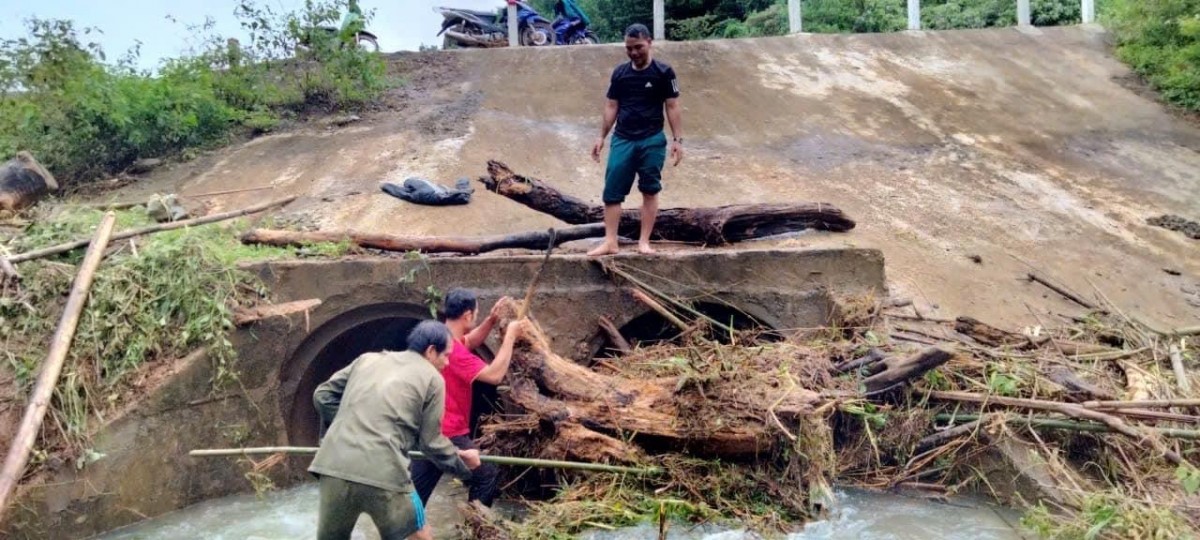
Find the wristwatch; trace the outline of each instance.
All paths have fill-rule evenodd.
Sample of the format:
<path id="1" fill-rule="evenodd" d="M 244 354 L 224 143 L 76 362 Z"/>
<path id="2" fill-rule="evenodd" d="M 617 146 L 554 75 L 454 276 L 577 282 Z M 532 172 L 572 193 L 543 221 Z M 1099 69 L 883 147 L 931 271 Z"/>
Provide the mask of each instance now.
<path id="1" fill-rule="evenodd" d="M 681 144 L 683 143 L 683 138 L 677 137 L 673 138 L 674 143 L 675 142 Z"/>

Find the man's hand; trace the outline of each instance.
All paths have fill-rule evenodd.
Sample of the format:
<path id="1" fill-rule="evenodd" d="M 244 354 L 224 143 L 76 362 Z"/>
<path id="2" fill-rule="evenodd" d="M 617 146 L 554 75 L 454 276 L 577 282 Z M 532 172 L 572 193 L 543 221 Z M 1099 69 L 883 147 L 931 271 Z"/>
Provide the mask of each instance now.
<path id="1" fill-rule="evenodd" d="M 527 332 L 531 324 L 528 318 L 523 318 L 523 319 L 511 321 L 506 328 L 506 338 L 513 339 L 520 337 L 523 333 Z"/>
<path id="2" fill-rule="evenodd" d="M 480 452 L 476 449 L 470 449 L 468 450 L 458 450 L 458 456 L 471 471 L 481 466 Z"/>
<path id="3" fill-rule="evenodd" d="M 512 302 L 512 298 L 506 296 L 499 299 L 492 307 L 489 313 L 489 317 L 498 320 L 502 315 L 502 313 L 506 306 Z"/>
<path id="4" fill-rule="evenodd" d="M 673 166 L 678 166 L 681 161 L 682 161 L 684 154 L 682 143 L 673 140 L 670 147 L 670 156 Z"/>
<path id="5" fill-rule="evenodd" d="M 592 156 L 593 160 L 599 163 L 600 161 L 601 154 L 603 150 L 605 142 L 605 139 L 602 137 L 597 139 L 591 151 Z"/>

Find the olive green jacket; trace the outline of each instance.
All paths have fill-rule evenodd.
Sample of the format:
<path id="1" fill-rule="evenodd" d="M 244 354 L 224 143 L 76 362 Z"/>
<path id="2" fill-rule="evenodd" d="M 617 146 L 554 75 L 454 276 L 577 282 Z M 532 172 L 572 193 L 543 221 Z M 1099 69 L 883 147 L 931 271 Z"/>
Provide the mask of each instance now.
<path id="1" fill-rule="evenodd" d="M 408 452 L 419 449 L 442 470 L 464 479 L 472 474 L 458 456 L 456 447 L 441 432 L 445 395 L 444 379 L 427 360 L 415 352 L 365 353 L 319 386 L 314 394 L 314 404 L 323 419 L 333 419 L 309 470 L 313 474 L 330 476 L 396 492 L 412 491 Z"/>

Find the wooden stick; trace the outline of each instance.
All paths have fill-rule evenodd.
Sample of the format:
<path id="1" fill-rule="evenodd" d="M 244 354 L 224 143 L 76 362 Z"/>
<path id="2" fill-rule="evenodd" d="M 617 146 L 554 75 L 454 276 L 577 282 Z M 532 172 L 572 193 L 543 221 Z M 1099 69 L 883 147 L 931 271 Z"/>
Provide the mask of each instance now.
<path id="1" fill-rule="evenodd" d="M 632 349 L 630 343 L 620 334 L 619 330 L 611 320 L 606 316 L 599 316 L 599 325 L 609 338 L 615 348 L 623 354 L 629 353 Z"/>
<path id="2" fill-rule="evenodd" d="M 266 186 L 262 186 L 229 190 L 208 192 L 192 195 L 180 194 L 181 197 L 190 198 L 203 198 L 231 194 L 272 189 L 274 189 L 275 185 L 268 185 Z"/>
<path id="3" fill-rule="evenodd" d="M 517 312 L 517 319 L 524 319 L 528 314 L 532 299 L 538 283 L 543 272 L 549 260 L 551 254 L 556 244 L 557 235 L 555 229 L 552 228 L 547 231 L 548 239 L 548 244 L 546 248 L 545 255 L 530 283 L 523 301 Z"/>
<path id="4" fill-rule="evenodd" d="M 7 279 L 20 280 L 21 276 L 8 258 L 0 255 L 0 284 Z"/>
<path id="5" fill-rule="evenodd" d="M 24 473 L 29 457 L 55 389 L 70 347 L 96 271 L 102 258 L 103 253 L 111 237 L 116 218 L 115 214 L 108 212 L 101 220 L 76 276 L 57 329 L 52 338 L 47 356 L 30 396 L 29 403 L 0 472 L 0 515 L 7 507 L 11 496 Z"/>
<path id="6" fill-rule="evenodd" d="M 947 401 L 954 401 L 1008 406 L 1051 411 L 1084 420 L 1091 420 L 1101 422 L 1116 431 L 1138 441 L 1146 440 L 1170 461 L 1177 465 L 1186 463 L 1180 455 L 1164 445 L 1161 441 L 1140 429 L 1129 425 L 1116 416 L 1092 409 L 1088 409 L 1075 404 L 968 393 L 968 392 L 930 391 L 926 394 L 931 398 Z"/>
<path id="7" fill-rule="evenodd" d="M 1168 399 L 1166 400 L 1147 400 L 1125 401 L 1121 400 L 1109 401 L 1085 401 L 1079 405 L 1087 408 L 1104 409 L 1154 408 L 1189 407 L 1195 407 L 1200 406 L 1200 399 Z"/>
<path id="8" fill-rule="evenodd" d="M 639 288 L 631 287 L 630 292 L 634 297 L 658 313 L 685 333 L 693 329 L 681 319 L 667 309 Z"/>
<path id="9" fill-rule="evenodd" d="M 288 204 L 297 198 L 293 196 L 282 199 L 259 204 L 244 209 L 216 214 L 204 217 L 149 226 L 125 231 L 112 235 L 112 240 L 116 241 L 152 233 L 212 223 L 235 218 L 263 211 L 271 208 Z M 77 240 L 16 255 L 10 258 L 11 262 L 15 263 L 42 258 L 71 251 L 87 245 L 89 240 Z"/>
<path id="10" fill-rule="evenodd" d="M 1068 299 L 1088 309 L 1097 309 L 1096 305 L 1077 294 L 1062 286 L 1057 285 L 1046 278 L 1034 272 L 1028 272 L 1027 275 L 1030 280 L 1041 284 Z"/>
<path id="11" fill-rule="evenodd" d="M 936 447 L 941 446 L 947 442 L 962 436 L 974 433 L 981 428 L 983 424 L 989 422 L 994 415 L 977 415 L 977 418 L 969 422 L 964 423 L 960 425 L 936 432 L 921 439 L 917 443 L 914 453 L 919 454 Z"/>
<path id="12" fill-rule="evenodd" d="M 619 466 L 595 463 L 498 456 L 481 454 L 479 459 L 483 462 L 503 465 L 550 468 L 645 475 L 660 475 L 663 471 L 657 467 L 637 467 Z M 312 455 L 317 453 L 319 447 L 259 447 L 255 448 L 205 449 L 189 451 L 189 457 L 222 457 L 277 454 Z M 425 455 L 418 451 L 408 451 L 408 457 L 415 459 L 426 459 Z"/>
<path id="13" fill-rule="evenodd" d="M 1171 335 L 1183 337 L 1183 336 L 1200 335 L 1200 326 L 1195 326 L 1189 327 L 1178 328 L 1171 331 L 1170 332 Z"/>
<path id="14" fill-rule="evenodd" d="M 1021 415 L 1004 418 L 1006 423 L 1053 429 L 1058 429 L 1089 432 L 1113 433 L 1113 429 L 1101 423 L 1091 422 L 1082 422 L 1063 419 Z M 1147 430 L 1164 437 L 1188 440 L 1200 440 L 1200 430 L 1189 430 L 1174 428 L 1146 428 Z M 951 413 L 935 414 L 935 421 L 952 423 L 959 422 L 975 422 L 988 415 Z"/>
<path id="15" fill-rule="evenodd" d="M 1190 382 L 1183 364 L 1182 352 L 1178 344 L 1172 343 L 1169 347 L 1169 355 L 1173 371 L 1177 381 L 1177 385 L 1180 390 L 1185 393 L 1190 392 Z"/>
<path id="16" fill-rule="evenodd" d="M 86 208 L 91 208 L 99 210 L 124 210 L 148 204 L 148 201 L 127 201 L 125 202 L 96 203 L 80 205 Z"/>
<path id="17" fill-rule="evenodd" d="M 286 316 L 297 313 L 305 313 L 321 305 L 323 300 L 317 299 L 307 299 L 279 304 L 263 305 L 247 308 L 234 309 L 233 319 L 235 326 L 243 326 L 267 318 Z"/>
<path id="18" fill-rule="evenodd" d="M 310 232 L 255 229 L 244 233 L 240 240 L 247 244 L 259 244 L 283 247 L 290 246 L 301 246 L 322 243 L 349 242 L 357 247 L 400 252 L 447 253 L 476 254 L 503 249 L 545 249 L 548 239 L 547 232 L 533 231 L 504 235 L 453 237 L 402 236 L 382 234 L 361 233 L 350 231 L 316 231 Z M 604 224 L 587 225 L 566 227 L 555 230 L 555 245 L 580 239 L 604 236 Z"/>

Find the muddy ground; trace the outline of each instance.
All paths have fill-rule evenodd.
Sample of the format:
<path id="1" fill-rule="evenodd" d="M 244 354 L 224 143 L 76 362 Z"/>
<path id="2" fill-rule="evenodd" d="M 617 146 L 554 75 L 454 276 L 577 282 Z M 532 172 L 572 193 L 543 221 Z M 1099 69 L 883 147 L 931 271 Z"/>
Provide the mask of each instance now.
<path id="1" fill-rule="evenodd" d="M 813 234 L 771 242 L 785 245 L 874 247 L 884 250 L 893 293 L 914 298 L 925 315 L 973 315 L 1010 327 L 1037 324 L 1030 312 L 1070 313 L 1078 307 L 1022 277 L 1033 267 L 1091 298 L 1100 290 L 1114 302 L 1167 328 L 1200 323 L 1200 260 L 1195 239 L 1147 224 L 1147 218 L 1170 213 L 1194 220 L 1200 213 L 1200 126 L 1171 112 L 1129 83 L 1130 70 L 1112 57 L 1103 32 L 1093 27 L 860 35 L 808 35 L 764 39 L 660 44 L 658 54 L 681 74 L 688 159 L 665 173 L 664 206 L 819 200 L 836 204 L 858 220 L 859 228 L 847 234 Z M 586 156 L 598 132 L 600 108 L 610 68 L 624 59 L 619 46 L 568 48 L 437 52 L 392 57 L 393 69 L 406 80 L 379 108 L 340 128 L 319 120 L 171 165 L 105 198 L 132 199 L 158 191 L 187 195 L 265 185 L 274 189 L 204 199 L 213 210 L 242 207 L 272 196 L 301 195 L 281 218 L 309 227 L 427 235 L 511 232 L 555 226 L 555 221 L 481 189 L 469 206 L 444 208 L 413 206 L 379 192 L 379 182 L 422 176 L 445 183 L 482 174 L 487 159 L 500 159 L 519 172 L 545 179 L 566 192 L 598 203 L 603 167 Z"/>

